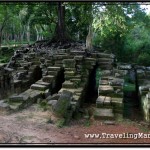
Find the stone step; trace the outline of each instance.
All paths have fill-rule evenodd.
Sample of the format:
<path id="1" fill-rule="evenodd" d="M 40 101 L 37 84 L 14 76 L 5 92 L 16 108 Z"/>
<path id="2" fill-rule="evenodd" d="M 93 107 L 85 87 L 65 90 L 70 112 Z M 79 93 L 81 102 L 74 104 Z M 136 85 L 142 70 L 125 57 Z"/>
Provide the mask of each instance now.
<path id="1" fill-rule="evenodd" d="M 100 58 L 113 58 L 116 57 L 112 54 L 100 53 L 96 53 L 97 57 Z"/>
<path id="2" fill-rule="evenodd" d="M 111 99 L 111 97 L 101 96 L 99 96 L 96 101 L 96 107 L 99 108 L 112 108 Z"/>
<path id="3" fill-rule="evenodd" d="M 61 67 L 58 67 L 54 66 L 52 67 L 48 67 L 48 71 L 60 71 L 61 69 Z"/>
<path id="4" fill-rule="evenodd" d="M 101 80 L 111 80 L 115 79 L 111 76 L 105 76 L 107 75 L 103 76 L 102 75 Z"/>
<path id="5" fill-rule="evenodd" d="M 110 58 L 98 58 L 98 62 L 102 62 L 106 63 L 113 62 L 114 59 Z"/>
<path id="6" fill-rule="evenodd" d="M 54 81 L 55 77 L 56 76 L 50 75 L 46 75 L 48 76 L 44 76 L 42 80 L 43 82 L 47 82 L 50 83 Z"/>
<path id="7" fill-rule="evenodd" d="M 73 59 L 65 59 L 61 62 L 63 62 L 63 67 L 66 68 L 75 68 L 75 60 Z"/>
<path id="8" fill-rule="evenodd" d="M 66 90 L 72 92 L 73 94 L 77 94 L 82 93 L 83 89 L 84 88 L 68 88 L 70 89 L 66 88 L 61 88 L 58 93 L 61 94 L 63 90 Z"/>
<path id="9" fill-rule="evenodd" d="M 99 80 L 99 85 L 109 85 L 109 84 L 108 80 Z"/>
<path id="10" fill-rule="evenodd" d="M 116 113 L 123 113 L 123 109 L 124 105 L 123 102 L 123 98 L 121 98 L 113 97 L 112 100 L 113 111 Z"/>
<path id="11" fill-rule="evenodd" d="M 48 86 L 37 84 L 32 84 L 30 88 L 35 90 L 44 91 L 49 88 L 48 87 Z"/>
<path id="12" fill-rule="evenodd" d="M 55 60 L 60 60 L 67 59 L 68 58 L 68 54 L 67 56 L 65 52 L 64 55 L 62 52 L 62 55 L 58 54 L 60 55 L 55 55 L 53 56 Z"/>
<path id="13" fill-rule="evenodd" d="M 20 71 L 24 70 L 24 67 L 18 67 L 17 70 Z"/>
<path id="14" fill-rule="evenodd" d="M 75 74 L 75 72 L 73 71 L 66 71 L 64 72 L 65 76 L 74 76 Z"/>
<path id="15" fill-rule="evenodd" d="M 8 110 L 9 110 L 9 106 L 7 102 L 5 101 L 7 100 L 0 100 L 0 113 L 5 112 Z"/>
<path id="16" fill-rule="evenodd" d="M 62 67 L 63 65 L 64 64 L 59 64 L 55 63 L 55 66 L 58 67 Z"/>
<path id="17" fill-rule="evenodd" d="M 44 82 L 41 80 L 39 80 L 35 83 L 38 84 L 46 86 L 50 86 L 52 84 L 50 83 Z"/>
<path id="18" fill-rule="evenodd" d="M 78 61 L 82 61 L 84 57 L 83 55 L 78 55 L 80 56 L 75 56 L 74 59 Z"/>
<path id="19" fill-rule="evenodd" d="M 20 94 L 18 95 L 14 95 L 10 97 L 9 96 L 9 100 L 10 104 L 12 102 L 20 102 L 27 101 L 29 99 L 29 95 Z"/>
<path id="20" fill-rule="evenodd" d="M 104 95 L 105 96 L 113 93 L 114 91 L 113 87 L 109 85 L 100 85 L 98 89 L 99 96 L 100 95 Z"/>
<path id="21" fill-rule="evenodd" d="M 115 120 L 114 114 L 112 109 L 106 108 L 96 108 L 94 112 L 94 118 L 97 120 Z"/>
<path id="22" fill-rule="evenodd" d="M 23 107 L 23 103 L 21 102 L 14 102 L 10 104 L 9 105 L 10 110 L 17 111 Z"/>
<path id="23" fill-rule="evenodd" d="M 56 76 L 58 73 L 58 71 L 48 71 L 48 75 L 51 75 Z"/>
<path id="24" fill-rule="evenodd" d="M 66 81 L 62 84 L 62 88 L 68 88 L 66 89 L 71 88 L 75 88 L 74 84 L 72 83 L 74 82 Z"/>

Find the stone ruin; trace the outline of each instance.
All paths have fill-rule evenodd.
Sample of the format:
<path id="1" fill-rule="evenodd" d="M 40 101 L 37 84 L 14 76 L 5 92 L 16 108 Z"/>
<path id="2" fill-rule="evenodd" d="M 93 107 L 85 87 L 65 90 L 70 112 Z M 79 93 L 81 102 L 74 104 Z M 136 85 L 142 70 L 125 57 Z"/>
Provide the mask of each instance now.
<path id="1" fill-rule="evenodd" d="M 47 100 L 47 104 L 51 106 L 53 112 L 58 116 L 69 120 L 73 114 L 77 112 L 82 104 L 86 101 L 86 97 L 88 89 L 89 81 L 89 77 L 94 67 L 100 69 L 99 84 L 97 91 L 98 91 L 98 95 L 96 101 L 96 107 L 93 113 L 95 119 L 106 120 L 115 120 L 119 118 L 123 118 L 123 93 L 124 77 L 127 73 L 127 69 L 131 69 L 129 65 L 117 65 L 115 62 L 115 55 L 97 51 L 89 52 L 83 47 L 80 44 L 80 47 L 66 48 L 65 49 L 59 48 L 39 47 L 35 44 L 26 47 L 22 47 L 18 50 L 16 50 L 9 63 L 0 65 L 0 108 L 1 112 L 12 112 L 20 110 L 28 107 L 39 100 Z M 149 87 L 147 89 L 140 87 L 140 92 L 143 97 L 142 98 L 143 103 L 142 107 L 144 113 L 145 111 L 146 120 L 149 121 L 149 107 L 148 103 L 150 98 Z M 140 68 L 137 72 L 139 81 L 142 83 L 146 82 L 145 75 L 150 75 L 150 71 Z"/>

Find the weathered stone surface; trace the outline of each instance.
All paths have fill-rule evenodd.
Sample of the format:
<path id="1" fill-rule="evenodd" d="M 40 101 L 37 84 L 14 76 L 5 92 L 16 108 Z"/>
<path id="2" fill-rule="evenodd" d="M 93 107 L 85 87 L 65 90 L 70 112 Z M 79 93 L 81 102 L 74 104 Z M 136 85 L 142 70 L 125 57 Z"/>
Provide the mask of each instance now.
<path id="1" fill-rule="evenodd" d="M 50 84 L 52 83 L 44 82 L 41 80 L 39 80 L 35 83 L 38 84 L 48 86 L 52 85 Z"/>
<path id="2" fill-rule="evenodd" d="M 76 55 L 84 55 L 85 53 L 85 51 L 80 51 L 74 50 L 76 51 L 71 51 L 70 54 L 75 56 Z"/>
<path id="3" fill-rule="evenodd" d="M 109 84 L 108 80 L 99 80 L 99 85 L 108 85 Z"/>
<path id="4" fill-rule="evenodd" d="M 9 102 L 20 102 L 27 101 L 29 99 L 29 95 L 25 95 L 22 94 L 18 95 L 14 95 L 10 97 L 9 98 Z"/>
<path id="5" fill-rule="evenodd" d="M 73 71 L 66 71 L 64 72 L 65 76 L 74 76 L 75 74 L 75 72 Z"/>
<path id="6" fill-rule="evenodd" d="M 123 113 L 123 105 L 124 107 L 123 102 L 123 98 L 116 98 L 118 97 L 114 98 L 116 97 L 112 98 L 112 105 L 115 113 Z"/>
<path id="7" fill-rule="evenodd" d="M 46 98 L 48 101 L 53 100 L 58 100 L 60 96 L 60 94 L 53 94 L 51 97 L 51 95 Z"/>
<path id="8" fill-rule="evenodd" d="M 95 119 L 104 120 L 114 120 L 114 117 L 113 110 L 108 108 L 96 108 L 94 113 L 94 117 Z"/>
<path id="9" fill-rule="evenodd" d="M 75 88 L 74 84 L 72 83 L 74 82 L 66 81 L 62 84 L 63 89 L 64 88 Z"/>
<path id="10" fill-rule="evenodd" d="M 57 76 L 58 72 L 56 71 L 48 71 L 48 75 L 50 75 Z"/>
<path id="11" fill-rule="evenodd" d="M 101 53 L 97 53 L 97 57 L 102 58 L 114 58 L 116 56 L 112 54 Z"/>
<path id="12" fill-rule="evenodd" d="M 107 107 L 111 107 L 111 97 L 105 97 L 104 102 L 105 109 Z"/>
<path id="13" fill-rule="evenodd" d="M 118 69 L 123 70 L 130 70 L 132 68 L 131 64 L 120 64 L 122 65 L 118 65 Z"/>
<path id="14" fill-rule="evenodd" d="M 104 105 L 105 96 L 99 96 L 96 101 L 96 107 L 98 108 L 102 108 Z"/>
<path id="15" fill-rule="evenodd" d="M 75 68 L 75 60 L 73 59 L 64 59 L 63 62 L 63 67 L 66 68 Z"/>
<path id="16" fill-rule="evenodd" d="M 68 91 L 66 91 L 64 90 L 61 95 L 57 102 L 57 103 L 54 108 L 55 109 L 53 109 L 55 114 L 58 116 L 63 117 L 67 117 L 68 110 L 71 105 L 72 95 L 73 97 L 72 92 Z"/>
<path id="17" fill-rule="evenodd" d="M 57 105 L 57 100 L 50 100 L 49 102 L 48 100 L 48 105 L 53 106 L 51 107 L 55 107 L 56 103 Z"/>
<path id="18" fill-rule="evenodd" d="M 84 57 L 82 55 L 80 56 L 75 56 L 74 59 L 78 61 L 82 61 Z"/>
<path id="19" fill-rule="evenodd" d="M 48 87 L 48 86 L 37 84 L 32 84 L 31 87 L 31 89 L 33 89 L 41 91 L 45 91 Z"/>
<path id="20" fill-rule="evenodd" d="M 42 82 L 46 82 L 50 83 L 54 80 L 55 76 L 49 75 L 45 76 L 44 76 L 42 80 L 44 81 Z"/>
<path id="21" fill-rule="evenodd" d="M 0 100 L 0 112 L 4 110 L 8 110 L 9 107 L 8 103 L 4 100 Z"/>
<path id="22" fill-rule="evenodd" d="M 111 76 L 112 72 L 111 70 L 105 70 L 101 71 L 101 76 Z"/>
<path id="23" fill-rule="evenodd" d="M 112 86 L 106 85 L 100 85 L 98 91 L 99 91 L 99 95 L 102 94 L 106 94 L 106 95 L 114 92 L 114 90 Z"/>
<path id="24" fill-rule="evenodd" d="M 112 86 L 123 86 L 124 83 L 124 79 L 117 78 L 113 78 L 115 79 L 109 81 L 109 84 Z"/>
<path id="25" fill-rule="evenodd" d="M 48 71 L 60 71 L 61 67 L 57 67 L 53 66 L 54 67 L 48 67 Z"/>

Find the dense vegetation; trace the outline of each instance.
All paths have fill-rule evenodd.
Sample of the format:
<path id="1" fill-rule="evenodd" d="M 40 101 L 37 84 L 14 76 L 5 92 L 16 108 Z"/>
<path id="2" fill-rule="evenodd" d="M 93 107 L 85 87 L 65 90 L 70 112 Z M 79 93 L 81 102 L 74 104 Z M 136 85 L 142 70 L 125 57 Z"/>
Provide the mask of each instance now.
<path id="1" fill-rule="evenodd" d="M 8 2 L 0 2 L 0 46 L 7 45 L 18 44 L 22 44 L 26 43 L 30 44 L 35 41 L 44 40 L 49 40 L 49 43 L 54 42 L 62 43 L 72 41 L 78 41 L 86 43 L 86 40 L 89 35 L 92 36 L 92 41 L 93 46 L 97 47 L 101 50 L 114 53 L 119 61 L 137 63 L 141 65 L 150 65 L 150 33 L 150 15 L 146 14 L 138 2 L 131 3 L 127 2 L 87 2 Z M 1 60 L 2 54 L 0 58 Z"/>

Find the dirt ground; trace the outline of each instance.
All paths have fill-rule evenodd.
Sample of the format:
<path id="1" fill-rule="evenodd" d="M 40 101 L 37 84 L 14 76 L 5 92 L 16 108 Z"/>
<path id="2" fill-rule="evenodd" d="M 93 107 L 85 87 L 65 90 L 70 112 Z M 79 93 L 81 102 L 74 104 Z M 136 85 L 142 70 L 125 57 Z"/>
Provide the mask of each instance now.
<path id="1" fill-rule="evenodd" d="M 142 144 L 148 144 L 150 143 L 150 139 L 149 138 L 143 139 L 145 138 L 134 139 L 128 138 L 124 139 L 114 138 L 104 138 L 106 139 L 100 138 L 85 138 L 85 134 L 91 133 L 92 134 L 97 134 L 106 133 L 110 134 L 123 133 L 150 133 L 149 127 L 147 127 L 145 123 L 141 121 L 142 122 L 125 121 L 121 123 L 117 123 L 113 125 L 108 125 L 104 124 L 100 121 L 96 121 L 92 119 L 87 123 L 86 123 L 85 119 L 83 119 L 75 120 L 71 121 L 70 125 L 62 128 L 58 128 L 55 123 L 55 118 L 51 115 L 49 111 L 42 111 L 36 103 L 28 108 L 18 112 L 7 115 L 5 114 L 1 114 L 0 117 L 0 143 L 5 143 L 12 144 L 10 143 L 24 144 L 33 143 L 54 145 L 52 144 L 63 144 L 67 145 L 74 144 L 90 144 L 90 143 L 95 145 L 100 144 L 123 144 L 121 143 L 128 144 L 130 143 L 135 144 L 137 143 Z M 49 122 L 50 118 L 54 122 Z"/>

